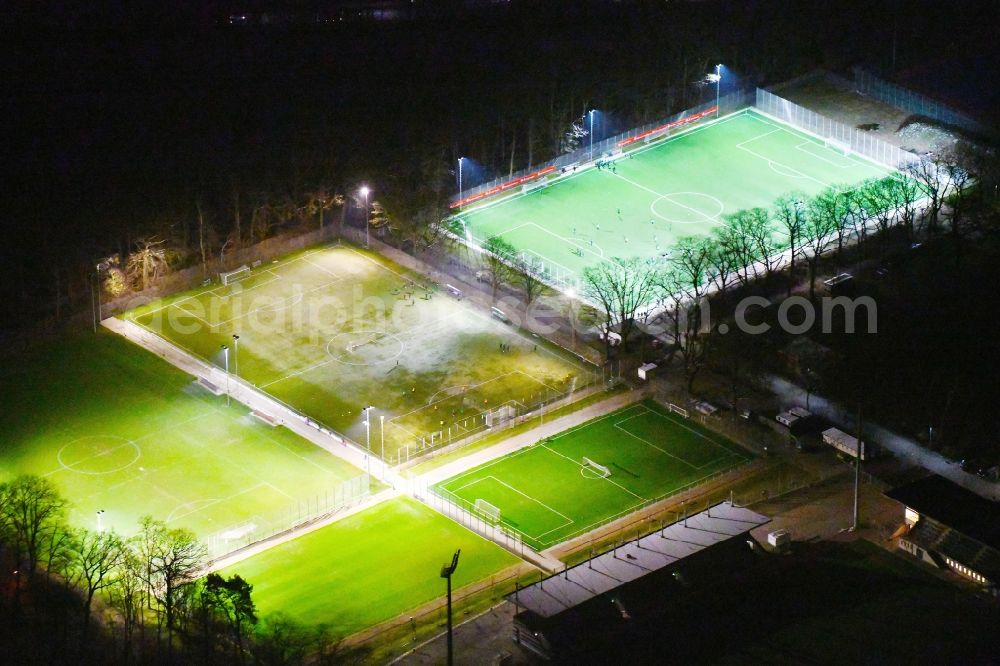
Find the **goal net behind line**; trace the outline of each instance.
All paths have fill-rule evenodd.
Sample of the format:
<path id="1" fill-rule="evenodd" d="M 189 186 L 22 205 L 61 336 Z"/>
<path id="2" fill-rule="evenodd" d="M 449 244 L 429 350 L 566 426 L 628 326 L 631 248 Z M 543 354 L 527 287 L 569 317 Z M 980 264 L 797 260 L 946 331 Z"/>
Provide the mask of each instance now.
<path id="1" fill-rule="evenodd" d="M 501 514 L 501 510 L 497 507 L 482 499 L 476 499 L 474 505 L 475 511 L 490 521 L 496 523 L 500 521 Z"/>
<path id="2" fill-rule="evenodd" d="M 605 478 L 610 476 L 611 472 L 609 467 L 600 464 L 586 457 L 582 457 L 583 465 L 596 471 L 600 476 Z"/>
<path id="3" fill-rule="evenodd" d="M 221 283 L 224 285 L 228 285 L 239 280 L 249 277 L 251 271 L 250 267 L 244 264 L 238 268 L 227 272 L 222 272 L 219 274 Z"/>
<path id="4" fill-rule="evenodd" d="M 685 418 L 689 418 L 689 413 L 687 409 L 683 408 L 672 403 L 668 403 L 668 408 L 670 412 L 678 414 Z"/>

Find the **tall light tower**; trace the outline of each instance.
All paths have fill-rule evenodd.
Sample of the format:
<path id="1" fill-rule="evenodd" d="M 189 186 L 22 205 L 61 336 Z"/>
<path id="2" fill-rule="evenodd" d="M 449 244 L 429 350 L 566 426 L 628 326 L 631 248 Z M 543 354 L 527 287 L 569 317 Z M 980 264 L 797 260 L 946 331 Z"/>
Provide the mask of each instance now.
<path id="1" fill-rule="evenodd" d="M 94 312 L 94 332 L 96 333 L 98 329 L 98 325 L 102 319 L 101 287 L 101 268 L 102 264 L 98 263 L 95 267 L 94 284 L 94 291 L 96 294 L 96 308 Z"/>
<path id="2" fill-rule="evenodd" d="M 233 334 L 232 337 L 234 344 L 234 374 L 238 380 L 239 377 L 238 366 L 238 345 L 240 338 L 239 334 Z"/>
<path id="3" fill-rule="evenodd" d="M 451 576 L 456 571 L 461 550 L 456 551 L 450 564 L 445 564 L 441 570 L 441 577 L 446 579 L 447 583 L 447 662 L 448 666 L 453 666 L 454 662 L 453 647 L 452 605 L 452 595 Z"/>
<path id="4" fill-rule="evenodd" d="M 231 397 L 229 380 L 230 376 L 229 369 L 229 347 L 224 344 L 221 347 L 224 357 L 224 361 L 226 377 L 226 386 L 227 406 L 231 406 Z"/>
<path id="5" fill-rule="evenodd" d="M 103 523 L 102 519 L 105 512 L 103 509 L 96 512 L 97 520 L 97 532 L 99 533 L 103 532 Z"/>
<path id="6" fill-rule="evenodd" d="M 721 71 L 722 64 L 716 64 L 716 85 L 717 89 L 716 104 L 716 117 L 718 118 L 720 114 L 719 104 L 720 102 Z"/>
<path id="7" fill-rule="evenodd" d="M 589 160 L 592 161 L 593 159 L 593 128 L 595 109 L 591 109 L 588 114 L 590 123 L 590 132 L 589 130 L 590 137 Z"/>
<path id="8" fill-rule="evenodd" d="M 463 164 L 465 157 L 458 157 L 458 175 L 459 195 L 458 206 L 460 210 L 463 197 Z"/>
<path id="9" fill-rule="evenodd" d="M 381 440 L 380 445 L 380 454 L 382 461 L 383 473 L 383 477 L 385 477 L 386 471 L 386 463 L 384 455 L 384 421 L 385 415 L 380 413 L 380 436 Z"/>
<path id="10" fill-rule="evenodd" d="M 367 472 L 370 476 L 371 436 L 370 413 L 374 406 L 366 406 L 363 410 L 365 414 L 366 438 L 366 449 L 367 447 L 366 464 Z"/>
<path id="11" fill-rule="evenodd" d="M 362 186 L 360 189 L 360 193 L 364 199 L 366 231 L 366 242 L 365 246 L 367 250 L 370 244 L 369 221 L 369 213 L 368 198 L 370 191 L 369 186 Z"/>

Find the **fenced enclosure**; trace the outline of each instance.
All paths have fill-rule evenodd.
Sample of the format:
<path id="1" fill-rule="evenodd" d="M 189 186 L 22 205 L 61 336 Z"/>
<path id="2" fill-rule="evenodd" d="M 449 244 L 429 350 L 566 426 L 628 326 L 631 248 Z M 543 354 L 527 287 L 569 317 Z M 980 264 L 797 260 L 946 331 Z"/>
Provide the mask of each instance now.
<path id="1" fill-rule="evenodd" d="M 898 169 L 902 166 L 919 158 L 914 154 L 892 145 L 867 133 L 840 123 L 805 108 L 765 90 L 757 88 L 755 106 L 759 110 L 781 121 L 803 130 L 825 140 L 832 139 L 849 147 L 851 151 L 892 169 Z"/>
<path id="2" fill-rule="evenodd" d="M 361 501 L 370 495 L 370 478 L 368 474 L 362 474 L 342 482 L 323 493 L 303 498 L 263 515 L 258 515 L 212 534 L 205 539 L 210 559 L 214 560 L 253 544 L 333 515 Z"/>
<path id="3" fill-rule="evenodd" d="M 854 88 L 859 92 L 911 113 L 927 117 L 977 134 L 988 135 L 996 133 L 968 116 L 926 96 L 880 78 L 863 68 L 854 67 Z"/>
<path id="4" fill-rule="evenodd" d="M 698 105 L 672 115 L 664 119 L 638 126 L 616 135 L 591 144 L 587 142 L 575 151 L 557 156 L 547 162 L 522 169 L 508 176 L 497 178 L 471 188 L 464 189 L 460 196 L 457 192 L 450 200 L 453 208 L 460 199 L 465 200 L 502 186 L 510 181 L 517 181 L 529 175 L 539 172 L 551 173 L 596 159 L 610 157 L 621 150 L 620 143 L 632 141 L 657 129 L 703 112 L 716 106 L 716 100 L 711 101 Z M 723 96 L 718 101 L 718 116 L 724 115 L 743 108 L 751 104 L 754 98 L 751 90 L 739 90 Z M 665 135 L 656 133 L 657 138 Z"/>

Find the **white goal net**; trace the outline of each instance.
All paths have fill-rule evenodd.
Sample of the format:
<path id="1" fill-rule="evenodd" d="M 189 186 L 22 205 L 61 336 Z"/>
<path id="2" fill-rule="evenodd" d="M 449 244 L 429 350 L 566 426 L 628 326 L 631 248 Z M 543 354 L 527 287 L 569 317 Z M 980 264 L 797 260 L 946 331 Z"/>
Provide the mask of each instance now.
<path id="1" fill-rule="evenodd" d="M 238 268 L 228 272 L 222 272 L 219 274 L 221 283 L 225 286 L 246 278 L 250 276 L 251 271 L 250 267 L 246 265 L 243 265 Z"/>
<path id="2" fill-rule="evenodd" d="M 475 499 L 474 508 L 476 512 L 488 520 L 493 523 L 499 523 L 501 516 L 501 509 L 482 499 Z"/>
<path id="3" fill-rule="evenodd" d="M 586 457 L 582 458 L 584 468 L 590 469 L 597 473 L 600 477 L 605 478 L 609 477 L 611 475 L 611 471 L 609 467 L 598 463 Z"/>
<path id="4" fill-rule="evenodd" d="M 824 139 L 824 146 L 842 155 L 848 156 L 851 152 L 851 149 L 849 145 L 842 141 L 828 137 Z"/>
<path id="5" fill-rule="evenodd" d="M 678 414 L 685 418 L 689 418 L 689 413 L 687 409 L 683 408 L 672 403 L 668 403 L 668 408 L 670 412 Z"/>

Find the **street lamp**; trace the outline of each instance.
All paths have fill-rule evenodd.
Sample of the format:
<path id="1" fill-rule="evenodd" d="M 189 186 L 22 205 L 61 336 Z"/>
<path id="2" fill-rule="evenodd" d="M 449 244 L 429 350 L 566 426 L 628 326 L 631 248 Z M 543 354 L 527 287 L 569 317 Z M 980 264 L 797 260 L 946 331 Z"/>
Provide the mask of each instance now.
<path id="1" fill-rule="evenodd" d="M 458 204 L 459 210 L 462 204 L 463 194 L 463 164 L 465 157 L 458 157 L 458 175 L 459 195 Z"/>
<path id="2" fill-rule="evenodd" d="M 101 289 L 101 265 L 99 262 L 95 267 L 94 290 L 96 293 L 96 308 L 94 318 L 94 331 L 96 334 L 98 325 L 102 318 Z"/>
<path id="3" fill-rule="evenodd" d="M 386 474 L 386 463 L 384 453 L 384 421 L 385 415 L 380 413 L 380 455 L 382 459 L 383 473 L 384 478 Z"/>
<path id="4" fill-rule="evenodd" d="M 229 378 L 229 347 L 223 344 L 221 347 L 224 357 L 226 377 L 226 384 L 227 406 L 231 406 L 231 400 Z"/>
<path id="5" fill-rule="evenodd" d="M 722 64 L 716 64 L 716 85 L 717 89 L 716 104 L 716 116 L 718 119 L 720 112 L 719 106 L 720 98 L 721 72 Z"/>
<path id="6" fill-rule="evenodd" d="M 453 653 L 452 601 L 452 595 L 451 576 L 456 571 L 461 550 L 456 551 L 450 564 L 443 565 L 440 575 L 447 580 L 447 666 L 453 666 L 454 662 Z"/>
<path id="7" fill-rule="evenodd" d="M 589 160 L 592 161 L 593 159 L 593 131 L 594 115 L 597 109 L 592 109 L 589 111 L 590 131 L 590 150 L 589 148 L 590 155 Z"/>
<path id="8" fill-rule="evenodd" d="M 103 530 L 102 517 L 106 510 L 99 510 L 96 512 L 97 520 L 97 532 L 100 534 Z"/>
<path id="9" fill-rule="evenodd" d="M 369 215 L 368 198 L 370 191 L 369 186 L 362 186 L 360 189 L 360 193 L 364 199 L 366 230 L 366 242 L 365 246 L 367 250 L 370 244 L 369 221 Z"/>
<path id="10" fill-rule="evenodd" d="M 363 410 L 365 414 L 366 440 L 367 453 L 366 458 L 366 464 L 367 472 L 370 476 L 371 435 L 370 428 L 370 412 L 373 408 L 373 406 L 366 406 Z"/>
<path id="11" fill-rule="evenodd" d="M 234 374 L 238 380 L 239 377 L 238 366 L 238 345 L 240 337 L 238 334 L 233 334 L 232 337 L 234 344 Z"/>

